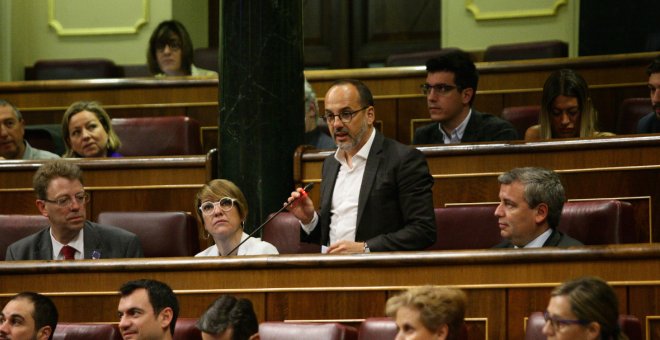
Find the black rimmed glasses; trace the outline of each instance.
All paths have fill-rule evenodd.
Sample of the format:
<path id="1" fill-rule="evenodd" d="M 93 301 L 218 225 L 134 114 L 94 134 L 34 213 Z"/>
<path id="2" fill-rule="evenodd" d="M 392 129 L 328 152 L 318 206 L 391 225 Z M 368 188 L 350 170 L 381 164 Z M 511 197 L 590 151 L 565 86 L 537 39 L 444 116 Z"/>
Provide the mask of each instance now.
<path id="1" fill-rule="evenodd" d="M 584 325 L 582 326 L 589 324 L 589 321 L 585 320 L 580 320 L 562 319 L 555 317 L 551 316 L 548 311 L 544 311 L 544 319 L 546 323 L 550 322 L 551 325 L 555 332 L 560 332 L 566 327 L 573 324 Z"/>
<path id="2" fill-rule="evenodd" d="M 155 47 L 158 52 L 162 52 L 164 51 L 166 46 L 169 46 L 170 50 L 173 51 L 177 51 L 181 49 L 182 45 L 180 41 L 176 40 L 170 40 L 168 41 L 156 42 Z"/>
<path id="3" fill-rule="evenodd" d="M 352 120 L 353 116 L 359 112 L 364 110 L 370 107 L 370 105 L 369 105 L 353 111 L 351 111 L 347 109 L 342 111 L 338 114 L 334 114 L 331 112 L 327 111 L 325 115 L 323 117 L 326 121 L 328 124 L 332 124 L 335 120 L 335 117 L 339 117 L 340 121 L 345 124 L 347 124 Z"/>
<path id="4" fill-rule="evenodd" d="M 421 90 L 424 95 L 428 95 L 433 91 L 434 91 L 439 94 L 444 95 L 445 95 L 457 88 L 459 87 L 451 85 L 445 84 L 437 84 L 433 85 L 426 83 L 421 85 L 420 86 Z"/>
<path id="5" fill-rule="evenodd" d="M 215 211 L 215 207 L 218 206 L 225 212 L 227 212 L 233 208 L 234 204 L 237 200 L 233 198 L 228 197 L 224 197 L 216 202 L 212 202 L 208 201 L 201 204 L 199 210 L 205 215 L 212 215 Z"/>
<path id="6" fill-rule="evenodd" d="M 44 202 L 52 203 L 57 205 L 63 208 L 67 208 L 71 207 L 74 199 L 80 205 L 86 204 L 89 200 L 89 194 L 85 192 L 80 192 L 74 195 L 72 200 L 72 196 L 62 196 L 55 199 L 56 200 L 43 199 Z"/>

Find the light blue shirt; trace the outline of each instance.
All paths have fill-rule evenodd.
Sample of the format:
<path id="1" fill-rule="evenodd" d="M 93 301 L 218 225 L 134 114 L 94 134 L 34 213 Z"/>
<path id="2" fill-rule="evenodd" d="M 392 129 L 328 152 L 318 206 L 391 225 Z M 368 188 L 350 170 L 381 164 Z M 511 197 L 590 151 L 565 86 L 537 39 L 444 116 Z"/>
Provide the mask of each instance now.
<path id="1" fill-rule="evenodd" d="M 552 233 L 553 230 L 554 229 L 550 228 L 533 240 L 524 246 L 523 248 L 541 248 L 550 237 Z M 516 246 L 515 246 L 515 248 L 521 248 Z"/>
<path id="2" fill-rule="evenodd" d="M 442 128 L 442 124 L 439 122 L 438 127 L 443 136 L 444 144 L 456 144 L 461 143 L 462 138 L 464 134 L 467 124 L 471 116 L 472 110 L 470 109 L 465 119 L 448 135 L 446 133 Z"/>

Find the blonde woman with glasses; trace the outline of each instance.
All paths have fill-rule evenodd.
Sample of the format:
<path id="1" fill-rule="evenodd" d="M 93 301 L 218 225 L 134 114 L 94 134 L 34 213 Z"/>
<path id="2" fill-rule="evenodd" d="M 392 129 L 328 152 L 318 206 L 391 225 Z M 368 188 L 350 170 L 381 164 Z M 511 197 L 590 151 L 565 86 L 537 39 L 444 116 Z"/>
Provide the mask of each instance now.
<path id="1" fill-rule="evenodd" d="M 239 188 L 232 181 L 221 179 L 215 179 L 202 187 L 195 197 L 195 209 L 199 222 L 205 227 L 205 232 L 212 236 L 215 244 L 196 255 L 196 257 L 209 256 L 248 255 L 278 254 L 277 250 L 273 245 L 258 238 L 248 238 L 248 234 L 244 233 L 244 224 L 248 211 L 247 200 Z"/>

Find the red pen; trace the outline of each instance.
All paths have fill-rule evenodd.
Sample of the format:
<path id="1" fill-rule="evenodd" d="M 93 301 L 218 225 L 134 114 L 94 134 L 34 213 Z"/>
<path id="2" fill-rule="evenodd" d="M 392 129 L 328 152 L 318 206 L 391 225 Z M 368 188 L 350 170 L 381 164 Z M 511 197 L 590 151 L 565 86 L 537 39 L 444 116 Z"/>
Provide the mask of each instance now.
<path id="1" fill-rule="evenodd" d="M 308 195 L 307 191 L 311 190 L 313 188 L 314 184 L 315 183 L 308 183 L 306 186 L 299 191 L 300 195 L 298 198 L 290 203 L 291 206 L 295 206 L 296 201 L 298 201 L 298 199 L 305 197 L 309 196 Z"/>

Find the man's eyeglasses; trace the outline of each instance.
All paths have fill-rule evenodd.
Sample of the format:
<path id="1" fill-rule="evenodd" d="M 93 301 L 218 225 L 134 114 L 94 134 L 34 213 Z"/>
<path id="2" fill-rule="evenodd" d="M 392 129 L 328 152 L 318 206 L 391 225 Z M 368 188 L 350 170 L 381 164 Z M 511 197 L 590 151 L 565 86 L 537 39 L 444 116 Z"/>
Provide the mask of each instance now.
<path id="1" fill-rule="evenodd" d="M 222 197 L 219 201 L 215 202 L 211 202 L 209 201 L 205 202 L 200 205 L 199 210 L 205 215 L 212 215 L 215 211 L 215 207 L 219 205 L 220 209 L 226 212 L 232 209 L 236 200 L 236 199 L 228 197 Z"/>
<path id="2" fill-rule="evenodd" d="M 345 124 L 349 123 L 352 119 L 355 114 L 366 109 L 370 107 L 370 105 L 369 105 L 354 111 L 346 110 L 343 111 L 338 114 L 334 114 L 328 111 L 326 113 L 323 117 L 326 121 L 328 124 L 332 124 L 335 120 L 335 117 L 339 117 L 340 121 Z"/>
<path id="3" fill-rule="evenodd" d="M 170 46 L 169 47 L 171 51 L 176 51 L 180 50 L 182 46 L 181 42 L 180 42 L 176 40 L 169 40 L 171 41 L 156 42 L 155 47 L 158 52 L 162 52 L 164 51 L 166 46 Z"/>
<path id="4" fill-rule="evenodd" d="M 438 94 L 444 95 L 458 88 L 459 87 L 451 85 L 445 84 L 441 84 L 431 85 L 427 83 L 420 85 L 421 90 L 424 95 L 429 95 L 433 89 Z"/>
<path id="5" fill-rule="evenodd" d="M 574 320 L 562 319 L 551 316 L 548 311 L 544 311 L 544 319 L 546 323 L 550 322 L 551 325 L 555 332 L 560 332 L 566 327 L 573 324 L 586 325 L 590 322 L 586 320 Z"/>
<path id="6" fill-rule="evenodd" d="M 72 204 L 73 201 L 71 196 L 64 196 L 54 199 L 56 200 L 43 199 L 44 202 L 53 203 L 63 208 L 69 208 Z M 79 192 L 72 197 L 79 205 L 83 205 L 89 201 L 89 194 L 85 192 Z"/>

